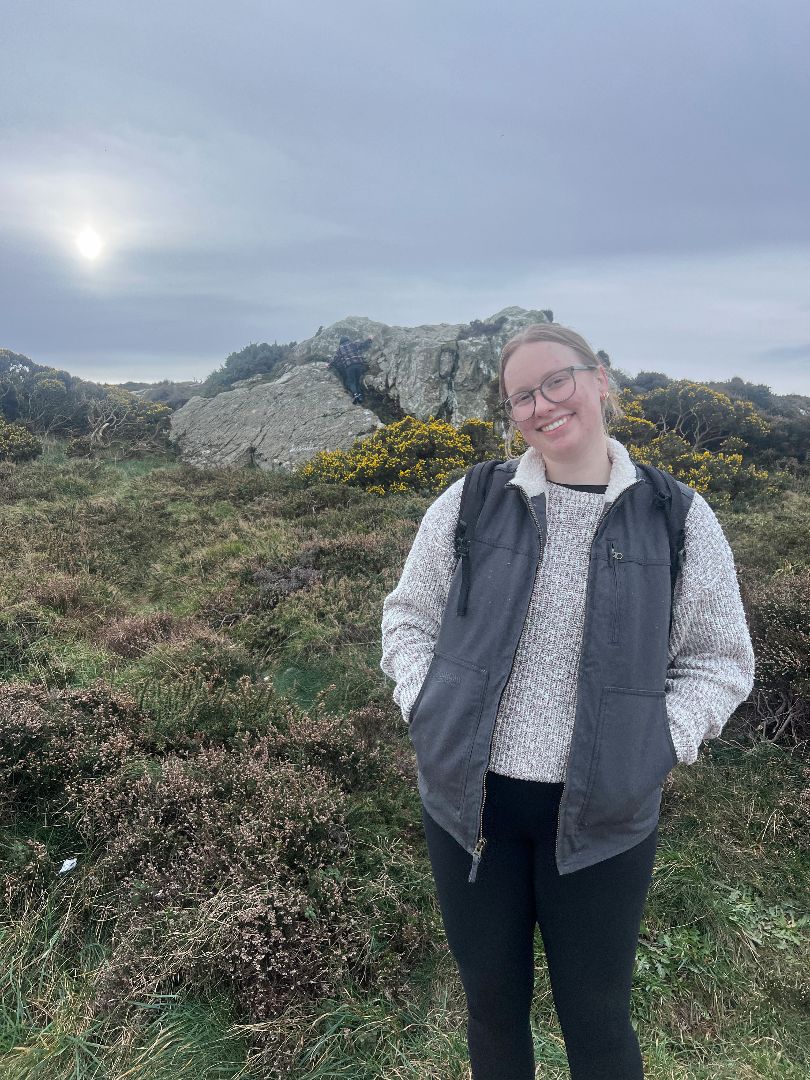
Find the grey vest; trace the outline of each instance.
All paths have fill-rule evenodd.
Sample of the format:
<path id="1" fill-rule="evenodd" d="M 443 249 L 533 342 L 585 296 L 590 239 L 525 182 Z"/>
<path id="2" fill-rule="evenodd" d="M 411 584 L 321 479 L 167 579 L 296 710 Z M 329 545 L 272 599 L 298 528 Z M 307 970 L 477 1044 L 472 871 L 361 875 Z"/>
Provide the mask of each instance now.
<path id="1" fill-rule="evenodd" d="M 645 838 L 658 822 L 663 781 L 678 761 L 664 707 L 671 597 L 669 541 L 665 516 L 653 503 L 653 487 L 637 467 L 637 480 L 604 509 L 591 547 L 575 719 L 558 819 L 555 860 L 560 874 L 570 873 L 625 851 Z M 485 781 L 498 706 L 513 665 L 546 537 L 545 495 L 529 498 L 521 488 L 505 485 L 514 476 L 515 459 L 496 466 L 470 549 L 471 583 L 466 616 L 456 615 L 461 569 L 456 565 L 431 665 L 410 713 L 409 734 L 416 753 L 418 790 L 428 814 L 473 856 L 469 882 L 474 882 L 486 842 L 483 832 Z M 688 507 L 694 491 L 681 484 Z"/>

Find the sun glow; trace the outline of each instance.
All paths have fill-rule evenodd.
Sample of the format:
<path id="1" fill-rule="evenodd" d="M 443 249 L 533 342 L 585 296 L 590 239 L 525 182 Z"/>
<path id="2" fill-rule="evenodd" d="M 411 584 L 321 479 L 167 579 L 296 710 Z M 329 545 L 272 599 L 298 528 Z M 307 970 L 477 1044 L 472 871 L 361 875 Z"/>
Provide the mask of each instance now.
<path id="1" fill-rule="evenodd" d="M 101 251 L 103 246 L 103 242 L 95 230 L 89 227 L 85 227 L 76 238 L 76 244 L 81 255 L 88 259 L 93 260 L 97 258 Z"/>

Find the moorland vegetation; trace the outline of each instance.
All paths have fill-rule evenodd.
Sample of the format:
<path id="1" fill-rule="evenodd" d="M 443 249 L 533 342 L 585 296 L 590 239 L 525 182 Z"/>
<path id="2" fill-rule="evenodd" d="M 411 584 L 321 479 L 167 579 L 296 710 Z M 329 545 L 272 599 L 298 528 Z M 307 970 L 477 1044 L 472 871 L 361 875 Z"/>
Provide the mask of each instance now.
<path id="1" fill-rule="evenodd" d="M 94 439 L 88 400 L 73 426 L 15 383 L 16 403 L 0 422 L 0 824 L 0 1075 L 11 1080 L 155 1080 L 159 1078 L 460 1080 L 467 1075 L 463 996 L 444 937 L 423 841 L 412 750 L 378 662 L 382 599 L 394 586 L 426 505 L 473 461 L 504 454 L 494 425 L 403 418 L 345 452 L 321 455 L 295 473 L 192 468 L 173 458 L 157 413 L 125 387 L 105 405 L 119 418 Z M 755 692 L 693 766 L 675 768 L 664 792 L 658 858 L 642 930 L 633 987 L 634 1014 L 650 1080 L 799 1080 L 808 1074 L 810 1034 L 805 1002 L 810 940 L 807 906 L 810 700 L 810 411 L 746 383 L 705 386 L 646 373 L 623 383 L 625 417 L 613 430 L 639 457 L 671 469 L 703 492 L 717 511 L 734 549 L 757 657 Z M 539 942 L 533 1028 L 540 1075 L 558 1080 L 569 1074 Z M 31 369 L 14 378 L 46 379 Z"/>

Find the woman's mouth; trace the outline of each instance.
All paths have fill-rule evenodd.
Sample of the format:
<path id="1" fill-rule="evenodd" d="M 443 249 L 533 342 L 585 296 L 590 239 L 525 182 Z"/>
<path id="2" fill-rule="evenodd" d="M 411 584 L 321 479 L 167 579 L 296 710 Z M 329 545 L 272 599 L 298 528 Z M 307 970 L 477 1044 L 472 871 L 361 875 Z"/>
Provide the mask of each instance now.
<path id="1" fill-rule="evenodd" d="M 570 419 L 573 414 L 568 414 L 548 424 L 537 429 L 539 431 L 543 433 L 548 433 L 556 430 L 564 425 Z"/>

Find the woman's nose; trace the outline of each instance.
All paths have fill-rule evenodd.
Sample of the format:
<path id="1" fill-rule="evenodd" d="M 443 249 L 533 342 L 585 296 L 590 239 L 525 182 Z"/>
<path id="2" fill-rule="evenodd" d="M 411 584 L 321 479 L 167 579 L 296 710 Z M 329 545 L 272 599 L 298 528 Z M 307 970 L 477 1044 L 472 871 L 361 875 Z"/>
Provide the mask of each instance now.
<path id="1" fill-rule="evenodd" d="M 557 406 L 547 401 L 538 390 L 535 395 L 534 418 L 546 416 L 553 412 Z"/>

